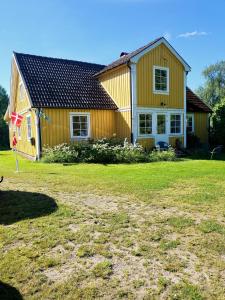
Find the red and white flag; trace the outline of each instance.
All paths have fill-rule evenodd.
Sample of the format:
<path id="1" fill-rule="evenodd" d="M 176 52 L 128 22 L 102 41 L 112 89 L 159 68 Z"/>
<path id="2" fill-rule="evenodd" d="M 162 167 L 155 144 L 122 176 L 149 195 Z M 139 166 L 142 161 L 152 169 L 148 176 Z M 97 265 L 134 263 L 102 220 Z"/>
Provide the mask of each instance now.
<path id="1" fill-rule="evenodd" d="M 11 116 L 12 124 L 14 124 L 18 127 L 22 126 L 21 125 L 22 119 L 23 121 L 23 116 L 20 115 L 15 112 L 12 112 Z"/>
<path id="2" fill-rule="evenodd" d="M 15 134 L 13 137 L 12 143 L 13 147 L 16 147 L 17 143 L 17 140 Z"/>

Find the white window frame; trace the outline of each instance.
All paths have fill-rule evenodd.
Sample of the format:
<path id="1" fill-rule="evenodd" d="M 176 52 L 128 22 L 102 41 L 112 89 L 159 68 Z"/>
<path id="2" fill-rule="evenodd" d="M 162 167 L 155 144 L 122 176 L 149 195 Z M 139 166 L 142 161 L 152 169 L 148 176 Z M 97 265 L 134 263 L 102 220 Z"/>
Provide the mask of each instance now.
<path id="1" fill-rule="evenodd" d="M 153 93 L 156 94 L 161 94 L 168 95 L 169 93 L 169 68 L 167 67 L 158 66 L 154 65 L 153 68 Z M 164 92 L 164 90 L 156 90 L 155 87 L 155 71 L 156 69 L 163 70 L 167 72 L 167 88 Z"/>
<path id="2" fill-rule="evenodd" d="M 187 118 L 190 117 L 192 118 L 192 129 L 191 133 L 194 133 L 195 131 L 194 116 L 194 114 L 192 113 L 187 113 L 186 115 L 186 131 L 188 126 L 187 125 L 188 125 Z"/>
<path id="3" fill-rule="evenodd" d="M 25 96 L 24 97 L 25 93 L 23 83 L 24 82 L 20 81 L 19 86 L 19 101 L 23 102 L 21 101 L 23 101 Z"/>
<path id="4" fill-rule="evenodd" d="M 151 113 L 145 112 L 142 112 L 138 113 L 138 136 L 141 137 L 148 137 L 152 136 L 153 132 L 153 114 Z M 140 133 L 140 115 L 151 115 L 151 122 L 152 124 L 151 123 L 152 133 L 150 134 L 144 134 Z"/>
<path id="5" fill-rule="evenodd" d="M 27 134 L 27 140 L 30 141 L 32 137 L 32 128 L 31 115 L 30 114 L 26 116 L 26 120 Z M 28 118 L 30 118 L 30 137 L 29 135 L 28 124 L 28 120 L 27 122 Z"/>
<path id="6" fill-rule="evenodd" d="M 169 118 L 169 125 L 170 131 L 169 131 L 171 136 L 183 135 L 183 115 L 179 113 L 170 113 Z M 178 133 L 172 133 L 171 130 L 171 115 L 180 115 L 180 123 L 181 121 L 180 128 L 180 132 Z"/>
<path id="7" fill-rule="evenodd" d="M 86 112 L 70 112 L 69 116 L 70 118 L 70 136 L 72 140 L 82 140 L 82 139 L 84 140 L 90 138 L 90 113 Z M 86 136 L 73 136 L 73 117 L 75 116 L 85 116 L 87 117 L 88 129 L 87 127 L 88 133 L 88 135 Z"/>

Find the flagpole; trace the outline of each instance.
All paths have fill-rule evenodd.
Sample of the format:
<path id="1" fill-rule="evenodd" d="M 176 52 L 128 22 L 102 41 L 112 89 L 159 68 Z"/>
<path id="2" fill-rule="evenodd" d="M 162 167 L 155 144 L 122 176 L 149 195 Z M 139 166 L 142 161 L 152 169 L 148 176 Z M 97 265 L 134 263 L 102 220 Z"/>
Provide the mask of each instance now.
<path id="1" fill-rule="evenodd" d="M 13 150 L 15 154 L 16 168 L 16 173 L 19 173 L 19 163 L 17 155 L 16 142 L 15 145 L 13 149 L 15 150 Z M 16 128 L 17 128 L 15 123 L 14 128 L 13 140 L 16 136 Z"/>

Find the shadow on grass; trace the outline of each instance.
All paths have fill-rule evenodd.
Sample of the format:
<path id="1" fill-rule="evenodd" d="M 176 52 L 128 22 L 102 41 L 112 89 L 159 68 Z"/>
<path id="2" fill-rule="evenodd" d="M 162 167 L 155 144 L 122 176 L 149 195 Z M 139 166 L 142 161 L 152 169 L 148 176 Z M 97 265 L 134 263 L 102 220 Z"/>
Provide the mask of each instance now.
<path id="1" fill-rule="evenodd" d="M 0 191 L 0 224 L 5 225 L 9 225 L 22 220 L 36 218 L 50 214 L 57 210 L 57 205 L 54 199 L 44 194 L 19 191 Z"/>
<path id="2" fill-rule="evenodd" d="M 19 291 L 15 288 L 7 284 L 0 281 L 0 299 L 3 300 L 22 300 L 23 298 Z"/>

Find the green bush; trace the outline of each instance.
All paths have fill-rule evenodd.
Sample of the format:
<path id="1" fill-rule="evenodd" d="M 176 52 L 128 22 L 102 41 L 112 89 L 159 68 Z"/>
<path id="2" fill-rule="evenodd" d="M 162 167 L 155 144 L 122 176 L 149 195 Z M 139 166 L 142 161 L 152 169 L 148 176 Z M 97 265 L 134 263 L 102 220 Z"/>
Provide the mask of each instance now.
<path id="1" fill-rule="evenodd" d="M 43 155 L 43 161 L 49 163 L 73 163 L 77 162 L 98 163 L 132 163 L 158 161 L 173 161 L 176 157 L 175 152 L 171 149 L 168 151 L 153 151 L 150 155 L 143 150 L 143 147 L 137 144 L 135 145 L 129 143 L 125 140 L 123 143 L 117 139 L 114 138 L 110 139 L 103 139 L 94 141 L 94 140 L 82 142 L 71 144 L 63 144 L 50 148 L 45 148 Z"/>
<path id="2" fill-rule="evenodd" d="M 160 151 L 154 150 L 150 153 L 149 157 L 149 161 L 151 162 L 164 161 L 174 161 L 176 160 L 176 156 L 175 151 L 171 148 L 169 148 L 168 151 Z"/>
<path id="3" fill-rule="evenodd" d="M 68 145 L 64 143 L 51 148 L 45 148 L 44 151 L 43 161 L 49 163 L 70 163 L 78 161 L 78 152 L 69 145 Z"/>

